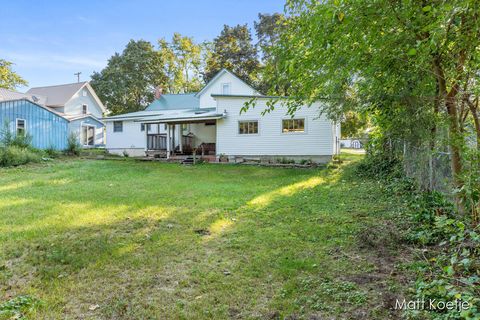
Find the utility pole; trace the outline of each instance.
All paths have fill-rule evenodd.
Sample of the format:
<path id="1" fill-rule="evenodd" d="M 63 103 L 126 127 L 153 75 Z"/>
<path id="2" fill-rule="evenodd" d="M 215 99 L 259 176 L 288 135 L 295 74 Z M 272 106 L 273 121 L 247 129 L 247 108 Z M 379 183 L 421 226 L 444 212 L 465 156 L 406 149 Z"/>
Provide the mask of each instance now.
<path id="1" fill-rule="evenodd" d="M 74 73 L 75 76 L 77 76 L 77 82 L 80 82 L 80 78 L 81 72 Z"/>

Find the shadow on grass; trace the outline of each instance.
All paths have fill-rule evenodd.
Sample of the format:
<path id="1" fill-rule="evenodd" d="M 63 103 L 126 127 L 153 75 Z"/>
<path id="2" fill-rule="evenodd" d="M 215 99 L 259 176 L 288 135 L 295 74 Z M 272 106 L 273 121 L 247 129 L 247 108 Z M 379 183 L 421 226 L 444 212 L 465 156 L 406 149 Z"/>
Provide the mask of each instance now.
<path id="1" fill-rule="evenodd" d="M 53 307 L 42 312 L 49 315 L 65 312 L 71 315 L 88 314 L 88 303 L 101 303 L 100 312 L 106 317 L 150 317 L 172 315 L 183 317 L 245 317 L 266 316 L 273 310 L 285 315 L 297 313 L 336 312 L 342 308 L 355 308 L 362 300 L 362 295 L 347 297 L 347 306 L 330 301 L 355 288 L 345 287 L 337 278 L 353 271 L 351 258 L 335 255 L 336 250 L 351 250 L 353 236 L 362 220 L 370 217 L 371 204 L 360 200 L 375 198 L 374 188 L 357 190 L 361 182 L 355 180 L 349 167 L 340 173 L 333 170 L 301 170 L 206 166 L 185 170 L 178 167 L 116 164 L 114 169 L 103 164 L 87 175 L 52 172 L 48 180 L 36 188 L 28 185 L 7 189 L 2 195 L 6 200 L 27 199 L 28 206 L 40 211 L 39 215 L 9 223 L 4 215 L 1 222 L 5 229 L 5 257 L 19 272 L 28 271 L 35 273 L 30 283 L 16 288 L 19 292 L 30 286 Z M 22 211 L 18 204 L 7 208 L 9 218 Z M 353 261 L 360 268 L 369 268 L 363 261 Z M 319 290 L 323 293 L 312 299 L 312 290 Z M 65 184 L 50 183 L 57 179 L 67 179 Z M 318 283 L 311 282 L 310 278 L 324 279 Z M 334 303 L 334 308 L 327 308 L 327 303 Z M 89 198 L 92 193 L 98 196 L 93 200 Z M 197 230 L 209 230 L 203 234 Z"/>

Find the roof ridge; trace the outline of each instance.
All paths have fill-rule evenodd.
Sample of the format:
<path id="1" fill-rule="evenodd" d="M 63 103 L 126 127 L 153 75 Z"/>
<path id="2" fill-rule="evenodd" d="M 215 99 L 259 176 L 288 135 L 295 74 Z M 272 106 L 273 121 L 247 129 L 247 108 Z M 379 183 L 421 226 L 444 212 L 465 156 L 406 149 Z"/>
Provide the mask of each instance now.
<path id="1" fill-rule="evenodd" d="M 169 96 L 176 95 L 194 95 L 198 92 L 191 92 L 187 93 L 168 93 L 162 94 L 162 96 L 167 95 L 171 95 Z"/>
<path id="2" fill-rule="evenodd" d="M 64 86 L 72 85 L 77 84 L 83 84 L 81 85 L 88 83 L 88 81 L 81 81 L 83 82 L 78 82 L 63 84 L 54 85 L 46 86 L 33 87 L 28 90 L 43 88 L 55 87 Z"/>

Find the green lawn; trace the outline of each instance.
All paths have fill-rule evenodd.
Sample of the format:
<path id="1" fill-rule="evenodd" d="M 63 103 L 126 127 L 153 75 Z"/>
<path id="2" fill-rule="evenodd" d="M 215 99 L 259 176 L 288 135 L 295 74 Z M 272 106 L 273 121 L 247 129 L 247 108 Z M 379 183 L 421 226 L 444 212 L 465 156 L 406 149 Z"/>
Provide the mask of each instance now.
<path id="1" fill-rule="evenodd" d="M 203 165 L 189 167 L 173 164 L 121 161 L 69 160 L 0 170 L 0 304 L 20 295 L 29 295 L 41 301 L 27 314 L 31 319 L 210 319 L 321 318 L 326 315 L 343 319 L 385 319 L 388 314 L 383 301 L 381 288 L 397 286 L 385 275 L 374 281 L 364 281 L 367 276 L 381 273 L 375 253 L 360 249 L 357 234 L 362 228 L 386 215 L 389 203 L 376 183 L 362 181 L 354 176 L 352 164 L 360 155 L 348 155 L 348 161 L 338 168 L 320 169 L 286 169 L 229 165 Z"/>

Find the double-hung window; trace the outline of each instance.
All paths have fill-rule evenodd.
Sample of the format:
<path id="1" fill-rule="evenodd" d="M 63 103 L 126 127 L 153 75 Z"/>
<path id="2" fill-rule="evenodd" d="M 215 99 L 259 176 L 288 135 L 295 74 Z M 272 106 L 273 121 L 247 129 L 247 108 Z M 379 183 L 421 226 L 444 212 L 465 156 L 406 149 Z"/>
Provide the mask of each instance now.
<path id="1" fill-rule="evenodd" d="M 113 132 L 123 132 L 123 122 L 121 121 L 114 121 L 113 124 Z"/>
<path id="2" fill-rule="evenodd" d="M 26 120 L 22 119 L 16 119 L 16 134 L 19 135 L 25 135 L 26 131 Z"/>

